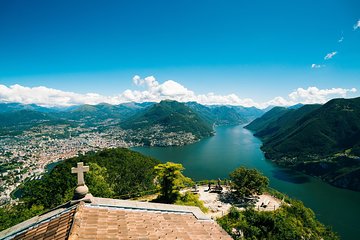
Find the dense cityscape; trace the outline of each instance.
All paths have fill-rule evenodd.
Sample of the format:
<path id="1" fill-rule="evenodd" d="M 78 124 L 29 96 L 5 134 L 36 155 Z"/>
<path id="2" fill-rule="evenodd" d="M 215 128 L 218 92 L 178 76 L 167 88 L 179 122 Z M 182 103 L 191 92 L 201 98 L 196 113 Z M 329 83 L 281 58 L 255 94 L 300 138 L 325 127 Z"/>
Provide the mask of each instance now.
<path id="1" fill-rule="evenodd" d="M 83 154 L 90 151 L 96 151 L 107 148 L 126 147 L 130 147 L 147 145 L 150 146 L 179 146 L 195 142 L 197 139 L 192 133 L 184 132 L 165 132 L 163 126 L 157 125 L 148 129 L 138 130 L 124 130 L 119 127 L 104 124 L 97 127 L 85 127 L 83 126 L 73 127 L 69 125 L 46 125 L 36 126 L 16 136 L 2 136 L 0 139 L 0 206 L 11 201 L 11 194 L 19 185 L 28 180 L 39 180 L 45 171 L 48 164 L 52 163 Z"/>

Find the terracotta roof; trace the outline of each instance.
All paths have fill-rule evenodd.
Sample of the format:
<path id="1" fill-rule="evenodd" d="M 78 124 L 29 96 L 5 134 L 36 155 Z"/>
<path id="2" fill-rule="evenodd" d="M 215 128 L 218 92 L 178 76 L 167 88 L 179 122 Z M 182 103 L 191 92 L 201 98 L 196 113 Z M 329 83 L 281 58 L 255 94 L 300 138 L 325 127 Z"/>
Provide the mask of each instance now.
<path id="1" fill-rule="evenodd" d="M 169 212 L 165 212 L 153 210 L 145 210 L 125 209 L 113 207 L 94 206 L 83 204 L 79 209 L 75 216 L 74 227 L 71 232 L 69 240 L 86 239 L 102 239 L 105 237 L 112 239 L 148 239 L 146 240 L 159 239 L 211 239 L 217 240 L 224 239 L 231 239 L 225 231 L 212 220 L 199 220 L 191 213 Z"/>
<path id="2" fill-rule="evenodd" d="M 41 239 L 66 239 L 68 238 L 73 221 L 76 210 L 76 206 L 72 207 L 61 211 L 62 212 L 55 211 L 55 214 L 47 214 L 34 218 L 30 220 L 29 224 L 25 224 L 29 221 L 24 222 L 24 223 L 19 225 L 17 229 L 12 234 L 8 234 L 4 239 L 20 240 Z M 0 235 L 1 240 L 3 235 Z"/>
<path id="3" fill-rule="evenodd" d="M 95 198 L 91 196 L 90 202 L 87 203 L 82 201 L 77 202 L 71 207 L 66 208 L 62 213 L 30 227 L 12 234 L 12 238 L 7 237 L 4 239 L 68 239 L 72 240 L 89 239 L 141 239 L 145 240 L 160 239 L 180 239 L 189 240 L 198 239 L 215 240 L 226 239 L 230 240 L 231 238 L 216 222 L 210 219 L 200 211 L 198 207 L 193 207 L 151 203 L 131 201 L 100 198 Z M 31 238 L 23 238 L 29 236 Z"/>

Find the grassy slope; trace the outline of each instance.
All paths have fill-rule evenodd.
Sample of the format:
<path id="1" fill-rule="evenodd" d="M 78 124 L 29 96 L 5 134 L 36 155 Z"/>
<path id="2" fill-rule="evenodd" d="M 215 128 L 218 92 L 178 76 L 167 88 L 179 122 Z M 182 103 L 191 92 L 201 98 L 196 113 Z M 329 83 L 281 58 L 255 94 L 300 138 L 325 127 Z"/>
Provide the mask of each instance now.
<path id="1" fill-rule="evenodd" d="M 171 132 L 176 132 L 180 131 L 189 132 L 200 138 L 212 135 L 213 130 L 210 124 L 199 117 L 199 115 L 184 104 L 174 101 L 163 101 L 159 103 L 152 106 L 145 111 L 139 113 L 125 121 L 121 126 L 126 129 L 146 129 L 151 127 L 155 125 L 160 125 L 166 128 L 166 131 Z"/>
<path id="2" fill-rule="evenodd" d="M 313 175 L 320 177 L 336 186 L 348 188 L 360 191 L 360 160 L 353 156 L 355 155 L 360 156 L 360 98 L 353 99 L 335 99 L 330 101 L 322 106 L 316 105 L 306 105 L 296 110 L 286 109 L 273 109 L 247 126 L 251 130 L 255 131 L 255 135 L 261 138 L 264 143 L 262 147 L 267 157 L 282 165 L 294 167 L 307 173 Z"/>

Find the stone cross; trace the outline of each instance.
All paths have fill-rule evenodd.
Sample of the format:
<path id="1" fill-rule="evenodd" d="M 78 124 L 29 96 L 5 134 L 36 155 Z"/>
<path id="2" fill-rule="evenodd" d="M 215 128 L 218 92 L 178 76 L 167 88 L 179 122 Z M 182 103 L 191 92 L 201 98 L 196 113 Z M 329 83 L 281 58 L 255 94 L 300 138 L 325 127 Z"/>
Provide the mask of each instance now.
<path id="1" fill-rule="evenodd" d="M 71 170 L 72 173 L 77 173 L 78 181 L 78 186 L 82 186 L 85 185 L 84 176 L 84 172 L 88 172 L 89 170 L 89 166 L 85 166 L 84 167 L 83 162 L 78 162 L 77 164 L 77 168 L 72 167 Z"/>

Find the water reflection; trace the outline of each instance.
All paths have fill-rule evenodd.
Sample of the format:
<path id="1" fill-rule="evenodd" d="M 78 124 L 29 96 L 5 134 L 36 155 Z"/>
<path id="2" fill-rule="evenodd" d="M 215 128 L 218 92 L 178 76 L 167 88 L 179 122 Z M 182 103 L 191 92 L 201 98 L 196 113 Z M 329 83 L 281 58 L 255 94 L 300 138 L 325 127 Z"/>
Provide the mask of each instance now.
<path id="1" fill-rule="evenodd" d="M 258 169 L 270 179 L 270 186 L 292 197 L 303 201 L 305 205 L 312 208 L 323 223 L 330 225 L 341 235 L 342 239 L 359 239 L 360 231 L 358 217 L 360 214 L 360 193 L 343 189 L 336 188 L 315 178 L 306 176 L 301 173 L 291 170 L 280 168 L 264 158 L 264 155 L 260 149 L 261 141 L 253 136 L 250 131 L 246 130 L 241 126 L 225 126 L 216 128 L 216 135 L 193 144 L 180 147 L 158 148 L 154 147 L 146 148 L 147 147 L 133 148 L 135 150 L 158 159 L 165 162 L 170 160 L 174 162 L 182 163 L 185 168 L 184 174 L 196 180 L 224 178 L 228 178 L 228 174 L 236 168 L 242 166 Z"/>
<path id="2" fill-rule="evenodd" d="M 272 176 L 277 179 L 288 182 L 296 184 L 301 184 L 305 183 L 310 182 L 310 178 L 305 175 L 295 171 L 287 169 L 281 169 L 280 168 L 272 170 Z"/>

